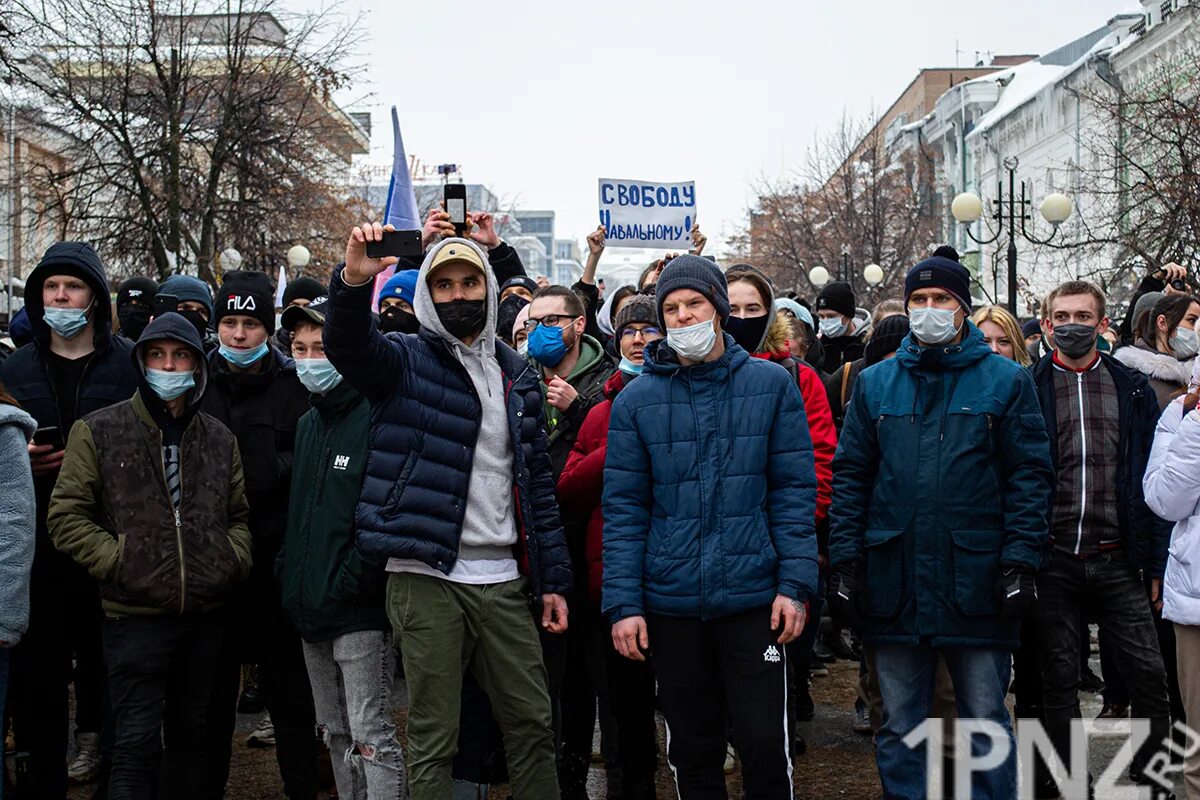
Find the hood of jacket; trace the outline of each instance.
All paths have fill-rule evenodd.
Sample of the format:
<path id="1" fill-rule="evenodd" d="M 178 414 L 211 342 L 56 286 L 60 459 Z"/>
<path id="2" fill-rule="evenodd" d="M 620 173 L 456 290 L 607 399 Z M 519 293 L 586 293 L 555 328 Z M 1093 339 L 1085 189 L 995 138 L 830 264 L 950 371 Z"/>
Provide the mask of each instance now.
<path id="1" fill-rule="evenodd" d="M 581 340 L 579 358 L 568 376 L 568 383 L 573 381 L 599 366 L 608 366 L 608 357 L 599 341 L 587 334 L 581 334 Z"/>
<path id="2" fill-rule="evenodd" d="M 1114 353 L 1113 357 L 1127 367 L 1143 374 L 1148 378 L 1186 386 L 1190 383 L 1194 359 L 1180 361 L 1172 355 L 1159 352 L 1142 339 L 1138 339 L 1134 345 L 1121 348 Z"/>
<path id="3" fill-rule="evenodd" d="M 96 346 L 107 343 L 111 339 L 112 315 L 109 287 L 102 262 L 92 245 L 81 242 L 59 242 L 49 248 L 39 263 L 28 276 L 24 290 L 25 306 L 35 339 L 43 339 L 49 336 L 50 330 L 44 319 L 44 305 L 42 295 L 42 288 L 47 277 L 57 274 L 74 274 L 78 274 L 87 284 L 94 294 L 91 316 Z"/>
<path id="4" fill-rule="evenodd" d="M 432 331 L 454 352 L 466 345 L 447 331 L 438 314 L 428 286 L 428 280 L 433 262 L 439 252 L 448 247 L 468 247 L 478 254 L 484 266 L 483 271 L 486 283 L 485 301 L 486 313 L 484 327 L 471 347 L 479 347 L 482 355 L 491 357 L 496 351 L 496 322 L 498 303 L 498 283 L 488 261 L 487 253 L 475 243 L 461 238 L 447 238 L 429 249 L 420 268 L 415 289 L 414 312 L 420 324 Z"/>
<path id="5" fill-rule="evenodd" d="M 942 347 L 922 347 L 911 333 L 904 338 L 897 352 L 896 358 L 899 364 L 909 370 L 946 371 L 959 371 L 993 354 L 982 333 L 970 320 L 965 320 L 966 334 L 959 343 Z"/>
<path id="6" fill-rule="evenodd" d="M 775 315 L 767 329 L 756 353 L 770 356 L 779 355 L 790 355 L 790 351 L 787 343 L 790 333 L 787 321 L 781 316 Z"/>
<path id="7" fill-rule="evenodd" d="M 23 431 L 27 440 L 31 439 L 37 428 L 37 422 L 32 416 L 19 407 L 8 403 L 0 403 L 0 427 L 7 425 L 15 425 Z"/>
<path id="8" fill-rule="evenodd" d="M 627 384 L 630 379 L 621 371 L 617 370 L 609 378 L 605 383 L 603 391 L 606 399 L 613 400 Z"/>
<path id="9" fill-rule="evenodd" d="M 207 387 L 209 366 L 200 337 L 194 326 L 179 313 L 169 312 L 154 319 L 144 330 L 131 354 L 133 361 L 144 383 L 146 371 L 144 360 L 144 348 L 149 341 L 166 339 L 182 343 L 194 351 L 199 369 L 194 388 L 190 392 L 187 405 L 189 409 L 197 407 L 200 403 Z"/>

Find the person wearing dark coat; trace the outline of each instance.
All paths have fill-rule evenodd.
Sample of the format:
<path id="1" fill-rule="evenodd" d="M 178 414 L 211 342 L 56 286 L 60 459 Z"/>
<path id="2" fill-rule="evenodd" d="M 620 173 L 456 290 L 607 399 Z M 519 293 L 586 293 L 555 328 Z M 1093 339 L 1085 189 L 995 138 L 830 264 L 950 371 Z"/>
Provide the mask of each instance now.
<path id="1" fill-rule="evenodd" d="M 327 289 L 321 282 L 306 276 L 300 276 L 288 282 L 284 288 L 282 296 L 282 310 L 297 306 L 302 307 L 322 298 L 326 295 Z M 284 353 L 290 355 L 290 331 L 280 324 L 274 334 L 274 343 Z"/>
<path id="2" fill-rule="evenodd" d="M 413 800 L 444 800 L 451 792 L 464 667 L 469 669 L 487 694 L 504 735 L 513 796 L 557 800 L 559 793 L 547 676 L 530 603 L 540 606 L 539 625 L 551 633 L 565 633 L 572 574 L 554 493 L 537 368 L 495 337 L 498 279 L 481 246 L 461 238 L 445 238 L 427 252 L 416 287 L 414 309 L 421 326 L 418 334 L 382 333 L 372 327 L 368 315 L 373 277 L 396 260 L 367 258 L 365 243 L 383 238 L 384 226 L 370 224 L 353 229 L 347 244 L 345 265 L 333 274 L 323 343 L 331 364 L 371 403 L 370 451 L 356 518 L 358 548 L 365 556 L 385 562 L 389 573 L 386 608 L 398 637 L 409 689 L 408 758 Z"/>
<path id="3" fill-rule="evenodd" d="M 260 691 L 274 727 L 277 760 L 287 795 L 294 800 L 313 800 L 316 793 L 315 713 L 300 640 L 282 609 L 279 584 L 273 568 L 287 525 L 294 442 L 298 420 L 309 409 L 309 394 L 297 377 L 295 363 L 268 341 L 275 325 L 274 292 L 269 278 L 262 272 L 236 271 L 227 273 L 216 297 L 214 322 L 220 346 L 209 354 L 209 386 L 200 409 L 224 423 L 235 435 L 244 461 L 254 564 L 248 581 L 236 591 L 227 608 L 225 637 L 210 708 L 208 751 L 209 764 L 202 793 L 205 800 L 221 800 L 227 783 L 241 663 L 258 664 Z"/>
<path id="4" fill-rule="evenodd" d="M 15 730 L 29 756 L 26 768 L 29 791 L 36 797 L 63 797 L 67 792 L 68 695 L 73 651 L 86 666 L 76 678 L 77 720 L 85 732 L 101 730 L 104 675 L 99 635 L 103 618 L 97 586 L 85 570 L 51 545 L 46 527 L 48 503 L 60 469 L 69 432 L 75 421 L 93 412 L 128 399 L 138 387 L 139 375 L 130 356 L 134 343 L 112 333 L 112 307 L 103 264 L 92 246 L 82 242 L 62 242 L 52 245 L 26 280 L 25 305 L 34 338 L 0 364 L 0 380 L 26 411 L 35 418 L 41 431 L 30 451 L 37 506 L 37 541 L 31 580 L 31 614 L 28 633 L 13 653 L 10 701 Z"/>
<path id="5" fill-rule="evenodd" d="M 818 322 L 823 361 L 817 369 L 825 375 L 832 375 L 844 364 L 863 358 L 868 326 L 856 317 L 855 297 L 849 283 L 833 282 L 824 287 L 818 295 L 815 306 Z"/>
<path id="6" fill-rule="evenodd" d="M 116 309 L 119 327 L 118 333 L 135 343 L 150 320 L 153 310 L 154 300 L 159 288 L 157 282 L 148 277 L 137 276 L 124 280 L 117 290 Z"/>

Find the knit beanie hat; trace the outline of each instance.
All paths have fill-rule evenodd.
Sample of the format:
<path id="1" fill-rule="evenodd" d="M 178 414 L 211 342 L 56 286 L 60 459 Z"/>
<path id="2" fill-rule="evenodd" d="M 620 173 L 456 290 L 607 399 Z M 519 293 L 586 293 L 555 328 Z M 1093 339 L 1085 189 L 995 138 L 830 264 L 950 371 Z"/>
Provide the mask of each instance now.
<path id="1" fill-rule="evenodd" d="M 649 295 L 637 294 L 627 299 L 616 316 L 614 323 L 614 338 L 620 339 L 624 326 L 636 323 L 641 323 L 653 325 L 659 324 L 656 316 L 655 299 Z"/>
<path id="2" fill-rule="evenodd" d="M 536 293 L 539 287 L 535 279 L 531 278 L 526 275 L 519 275 L 508 279 L 500 287 L 499 291 L 501 295 L 506 290 L 513 287 L 523 287 L 532 294 Z"/>
<path id="3" fill-rule="evenodd" d="M 865 366 L 871 366 L 882 361 L 887 354 L 897 351 L 902 341 L 909 334 L 910 326 L 908 317 L 902 314 L 895 314 L 884 318 L 875 326 L 865 347 L 864 356 Z"/>
<path id="4" fill-rule="evenodd" d="M 970 273 L 958 262 L 942 256 L 933 256 L 920 262 L 909 271 L 905 280 L 904 298 L 906 306 L 912 293 L 917 289 L 938 288 L 948 291 L 957 299 L 966 311 L 971 311 Z"/>
<path id="5" fill-rule="evenodd" d="M 1149 313 L 1154 307 L 1165 295 L 1163 292 L 1147 292 L 1139 297 L 1138 301 L 1135 303 L 1133 316 L 1131 322 L 1133 331 L 1136 333 L 1139 328 L 1139 323 L 1144 314 Z"/>
<path id="6" fill-rule="evenodd" d="M 1037 336 L 1041 335 L 1041 330 L 1040 321 L 1037 319 L 1031 319 L 1022 324 L 1022 335 L 1026 338 L 1033 336 Z"/>
<path id="7" fill-rule="evenodd" d="M 159 293 L 173 295 L 181 302 L 197 302 L 203 304 L 206 308 L 210 318 L 213 312 L 213 299 L 209 287 L 204 281 L 192 276 L 178 274 L 173 275 L 163 282 L 159 288 Z"/>
<path id="8" fill-rule="evenodd" d="M 226 272 L 218 294 L 214 321 L 217 325 L 223 317 L 233 315 L 242 315 L 254 317 L 261 322 L 270 334 L 275 333 L 274 292 L 270 279 L 264 272 L 241 270 Z"/>
<path id="9" fill-rule="evenodd" d="M 726 280 L 716 263 L 704 257 L 688 254 L 673 258 L 662 271 L 656 285 L 656 308 L 660 324 L 664 325 L 662 311 L 663 302 L 670 293 L 679 289 L 691 289 L 705 296 L 715 308 L 718 316 L 723 323 L 728 319 L 730 308 Z"/>
<path id="10" fill-rule="evenodd" d="M 854 317 L 856 312 L 856 301 L 852 290 L 848 283 L 842 282 L 835 282 L 827 285 L 822 289 L 817 298 L 816 305 L 816 311 L 829 310 L 834 311 L 848 317 Z"/>
<path id="11" fill-rule="evenodd" d="M 419 273 L 419 269 L 411 269 L 397 272 L 385 283 L 379 294 L 379 303 L 381 307 L 383 299 L 387 297 L 397 297 L 407 302 L 411 307 L 415 301 L 415 290 Z"/>
<path id="12" fill-rule="evenodd" d="M 295 299 L 306 299 L 311 301 L 328 294 L 326 287 L 318 281 L 312 278 L 303 276 L 294 279 L 287 283 L 284 289 L 282 297 L 282 305 L 287 308 Z"/>
<path id="13" fill-rule="evenodd" d="M 123 281 L 118 288 L 116 302 L 118 309 L 135 300 L 149 307 L 152 303 L 159 289 L 157 282 L 148 277 L 136 276 Z"/>

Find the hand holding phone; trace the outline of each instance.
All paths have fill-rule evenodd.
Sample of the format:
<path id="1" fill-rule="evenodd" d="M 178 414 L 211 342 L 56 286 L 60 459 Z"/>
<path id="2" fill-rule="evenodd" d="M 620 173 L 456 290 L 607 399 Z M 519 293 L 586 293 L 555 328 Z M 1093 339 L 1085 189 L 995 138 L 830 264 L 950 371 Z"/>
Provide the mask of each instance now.
<path id="1" fill-rule="evenodd" d="M 384 230 L 381 239 L 366 242 L 365 251 L 368 258 L 378 259 L 389 257 L 420 257 L 423 253 L 422 231 L 416 230 Z"/>
<path id="2" fill-rule="evenodd" d="M 466 194 L 466 185 L 458 183 L 447 183 L 444 188 L 444 198 L 445 210 L 449 216 L 449 220 L 455 229 L 455 235 L 460 237 L 465 236 L 467 229 Z"/>

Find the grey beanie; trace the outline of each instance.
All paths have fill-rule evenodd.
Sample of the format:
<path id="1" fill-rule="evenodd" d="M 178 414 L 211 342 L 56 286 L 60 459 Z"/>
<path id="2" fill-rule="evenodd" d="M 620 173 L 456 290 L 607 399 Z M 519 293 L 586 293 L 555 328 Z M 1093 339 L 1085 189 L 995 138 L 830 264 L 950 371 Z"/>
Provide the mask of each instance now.
<path id="1" fill-rule="evenodd" d="M 649 295 L 635 294 L 625 301 L 615 319 L 613 324 L 614 338 L 620 340 L 623 327 L 635 323 L 658 324 L 656 318 L 655 299 Z"/>
<path id="2" fill-rule="evenodd" d="M 1134 306 L 1134 312 L 1131 320 L 1132 328 L 1136 335 L 1139 327 L 1139 322 L 1143 315 L 1150 312 L 1161 298 L 1166 295 L 1162 292 L 1147 292 L 1139 297 Z"/>
<path id="3" fill-rule="evenodd" d="M 715 262 L 700 256 L 688 254 L 672 259 L 662 271 L 656 284 L 656 301 L 658 318 L 665 328 L 662 311 L 663 302 L 667 295 L 678 289 L 691 289 L 704 295 L 715 308 L 718 316 L 724 324 L 730 315 L 730 307 L 725 277 Z"/>

